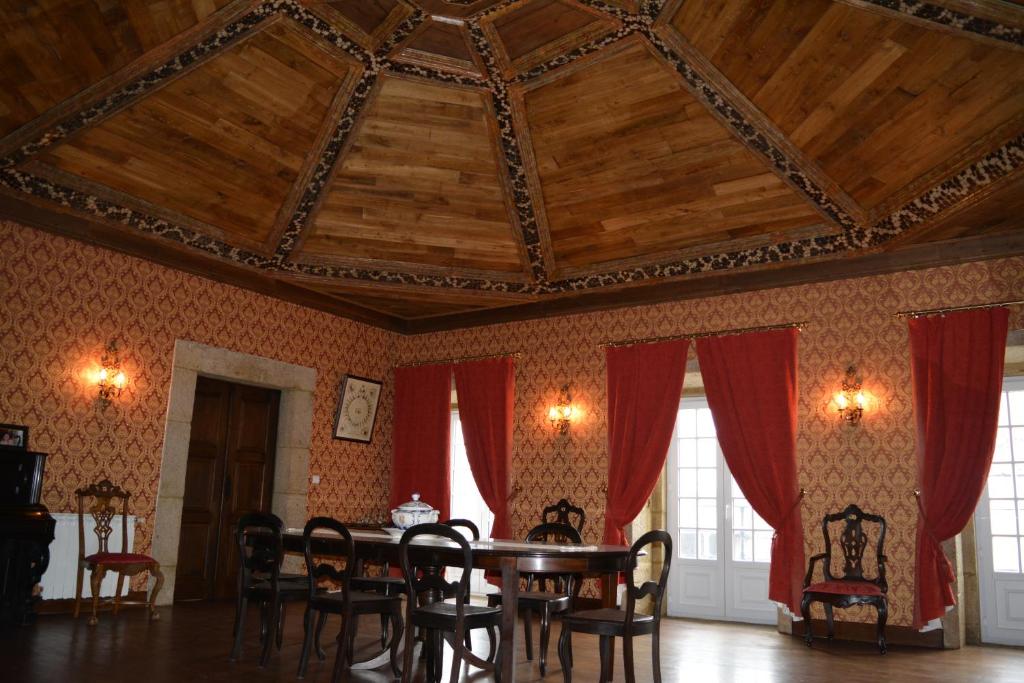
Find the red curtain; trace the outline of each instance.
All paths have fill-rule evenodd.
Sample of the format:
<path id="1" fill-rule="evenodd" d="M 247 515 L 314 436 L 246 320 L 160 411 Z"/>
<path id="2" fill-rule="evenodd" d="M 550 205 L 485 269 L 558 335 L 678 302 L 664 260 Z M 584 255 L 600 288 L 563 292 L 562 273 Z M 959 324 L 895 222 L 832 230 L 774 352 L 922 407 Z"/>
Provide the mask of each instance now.
<path id="1" fill-rule="evenodd" d="M 604 542 L 610 544 L 628 544 L 623 528 L 636 517 L 649 497 L 662 472 L 670 443 L 680 401 L 689 340 L 606 348 L 607 368 L 609 443 L 609 462 Z"/>
<path id="2" fill-rule="evenodd" d="M 440 511 L 440 520 L 448 519 L 450 507 L 450 453 L 451 383 L 451 365 L 424 365 L 395 369 L 395 380 L 393 442 L 393 456 L 389 497 L 390 509 L 409 500 L 412 492 L 420 492 L 421 499 Z"/>
<path id="3" fill-rule="evenodd" d="M 797 403 L 797 328 L 756 333 L 704 338 L 697 340 L 697 352 L 708 401 L 715 424 L 718 440 L 731 473 L 755 511 L 775 529 L 771 552 L 769 598 L 788 607 L 792 614 L 799 615 L 804 565 L 804 542 L 799 503 L 796 457 Z"/>
<path id="4" fill-rule="evenodd" d="M 510 538 L 508 502 L 513 429 L 514 393 L 514 363 L 511 356 L 457 364 L 453 367 L 459 406 L 459 412 L 469 465 L 482 498 L 494 514 L 493 538 Z"/>
<path id="5" fill-rule="evenodd" d="M 1008 325 L 1008 308 L 994 308 L 909 319 L 917 442 L 918 480 L 921 494 L 916 547 L 914 625 L 919 629 L 943 615 L 947 607 L 956 604 L 951 584 L 954 579 L 953 569 L 942 551 L 941 542 L 958 534 L 973 514 L 985 485 L 994 450 Z"/>

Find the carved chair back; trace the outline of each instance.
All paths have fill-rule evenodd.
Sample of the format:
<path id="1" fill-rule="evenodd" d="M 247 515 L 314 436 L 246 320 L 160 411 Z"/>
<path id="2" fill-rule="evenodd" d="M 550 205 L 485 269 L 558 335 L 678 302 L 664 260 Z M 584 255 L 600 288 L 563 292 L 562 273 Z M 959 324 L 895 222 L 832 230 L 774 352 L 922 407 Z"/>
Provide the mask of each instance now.
<path id="1" fill-rule="evenodd" d="M 261 580 L 268 580 L 275 591 L 278 585 L 283 554 L 282 533 L 283 523 L 281 519 L 272 513 L 258 512 L 245 513 L 239 520 L 236 529 L 236 537 L 239 559 L 239 591 L 245 591 Z"/>
<path id="2" fill-rule="evenodd" d="M 581 535 L 586 519 L 584 508 L 572 505 L 567 499 L 561 499 L 555 504 L 545 507 L 542 512 L 541 521 L 544 523 L 557 523 L 564 524 L 574 527 Z"/>
<path id="3" fill-rule="evenodd" d="M 435 523 L 416 525 L 406 530 L 400 540 L 399 556 L 410 604 L 416 604 L 416 597 L 428 591 L 441 595 L 444 599 L 455 598 L 458 613 L 462 615 L 463 605 L 469 595 L 469 587 L 472 565 L 472 552 L 469 544 L 461 532 L 448 525 Z M 419 571 L 419 567 L 410 557 L 409 547 L 416 537 L 423 535 L 441 536 L 457 544 L 461 551 L 461 563 L 449 565 L 463 569 L 460 578 L 456 581 L 448 581 L 439 573 Z"/>
<path id="4" fill-rule="evenodd" d="M 840 580 L 863 581 L 874 583 L 886 591 L 884 544 L 886 532 L 886 521 L 882 516 L 866 513 L 854 504 L 850 504 L 842 512 L 824 515 L 822 529 L 825 545 L 823 572 L 826 581 Z M 870 542 L 864 528 L 863 522 L 878 524 L 878 534 L 876 546 L 876 556 L 879 576 L 871 580 L 864 576 L 863 558 Z M 842 576 L 838 577 L 832 575 L 832 556 L 833 546 L 830 535 L 829 524 L 842 521 L 842 528 L 836 543 L 842 555 Z"/>
<path id="5" fill-rule="evenodd" d="M 467 519 L 456 518 L 441 522 L 445 525 L 454 528 L 460 527 L 468 530 L 473 541 L 477 541 L 480 539 L 480 535 L 478 527 L 472 521 Z"/>
<path id="6" fill-rule="evenodd" d="M 326 517 L 314 517 L 306 523 L 303 533 L 303 541 L 304 555 L 309 584 L 309 596 L 311 600 L 316 597 L 318 581 L 325 578 L 339 586 L 343 592 L 343 599 L 349 599 L 350 580 L 355 564 L 355 546 L 349 530 L 340 522 L 334 519 Z M 339 570 L 335 565 L 324 563 L 316 563 L 314 556 L 314 532 L 321 529 L 331 531 L 339 535 L 346 543 L 345 555 L 339 559 L 344 560 L 344 568 Z"/>
<path id="7" fill-rule="evenodd" d="M 76 494 L 79 526 L 79 559 L 85 559 L 85 515 L 87 511 L 93 518 L 95 525 L 94 531 L 98 539 L 98 553 L 116 552 L 127 553 L 128 535 L 127 531 L 128 517 L 128 500 L 131 494 L 112 483 L 108 478 L 104 480 L 76 490 Z M 116 514 L 121 514 L 122 538 L 121 551 L 110 551 L 109 540 L 113 530 L 113 519 Z M 90 500 L 86 509 L 86 499 Z M 119 513 L 117 507 L 122 508 Z"/>
<path id="8" fill-rule="evenodd" d="M 579 531 L 569 524 L 561 523 L 543 523 L 531 529 L 526 536 L 525 542 L 575 544 L 582 544 L 582 539 Z M 574 595 L 578 593 L 582 583 L 582 575 L 558 574 L 547 576 L 554 579 L 556 592 Z M 530 591 L 535 580 L 538 584 L 538 590 L 542 592 L 547 591 L 545 576 L 531 573 L 524 576 L 526 583 L 526 590 Z"/>
<path id="9" fill-rule="evenodd" d="M 655 622 L 659 622 L 673 554 L 673 547 L 671 535 L 666 530 L 652 530 L 641 536 L 631 547 L 627 561 L 627 566 L 631 568 L 627 573 L 625 626 L 626 630 L 625 638 L 629 638 L 637 601 L 647 596 L 652 596 L 654 602 L 653 611 Z M 639 586 L 636 586 L 634 573 L 637 566 L 638 557 L 645 547 L 660 544 L 663 546 L 663 565 L 657 581 L 647 581 Z"/>

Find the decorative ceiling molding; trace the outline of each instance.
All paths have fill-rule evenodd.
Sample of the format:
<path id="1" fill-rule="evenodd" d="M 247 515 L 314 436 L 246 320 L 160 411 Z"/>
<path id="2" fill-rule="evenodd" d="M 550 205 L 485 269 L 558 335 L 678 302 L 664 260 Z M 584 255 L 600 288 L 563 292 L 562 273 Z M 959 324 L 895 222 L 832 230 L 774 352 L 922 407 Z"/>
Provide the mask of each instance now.
<path id="1" fill-rule="evenodd" d="M 915 0 L 836 0 L 845 4 L 867 9 L 876 8 L 888 11 L 906 18 L 917 20 L 942 28 L 971 34 L 1019 48 L 1024 47 L 1024 30 L 1019 26 L 1010 26 L 989 18 L 977 16 L 932 3 Z"/>

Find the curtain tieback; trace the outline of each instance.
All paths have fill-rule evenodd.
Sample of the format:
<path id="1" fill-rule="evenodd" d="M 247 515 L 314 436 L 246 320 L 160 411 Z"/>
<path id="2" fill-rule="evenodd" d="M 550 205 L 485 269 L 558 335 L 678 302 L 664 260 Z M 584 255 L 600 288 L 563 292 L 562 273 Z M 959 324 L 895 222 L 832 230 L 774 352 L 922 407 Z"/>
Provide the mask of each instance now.
<path id="1" fill-rule="evenodd" d="M 773 531 L 773 545 L 779 534 L 779 530 L 785 528 L 790 518 L 800 505 L 805 495 L 805 489 L 801 488 L 796 499 L 779 522 L 777 527 Z"/>
<path id="2" fill-rule="evenodd" d="M 929 522 L 922 503 L 920 490 L 915 490 L 914 493 L 918 506 L 923 528 L 930 539 L 938 550 L 936 558 L 936 569 L 943 575 L 948 583 L 952 583 L 955 579 L 955 575 L 951 564 L 949 560 L 945 555 L 941 548 L 941 542 L 935 535 Z"/>
<path id="3" fill-rule="evenodd" d="M 928 536 L 933 542 L 937 546 L 941 547 L 941 542 L 935 535 L 933 531 L 927 515 L 924 509 L 922 499 L 921 492 L 918 488 L 913 491 L 917 503 L 923 528 Z"/>

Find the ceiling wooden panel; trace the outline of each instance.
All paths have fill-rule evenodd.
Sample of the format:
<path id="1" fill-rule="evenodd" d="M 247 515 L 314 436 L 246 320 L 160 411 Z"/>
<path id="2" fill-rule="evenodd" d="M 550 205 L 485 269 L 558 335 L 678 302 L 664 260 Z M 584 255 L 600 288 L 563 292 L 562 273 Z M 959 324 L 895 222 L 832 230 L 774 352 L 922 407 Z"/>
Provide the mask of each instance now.
<path id="1" fill-rule="evenodd" d="M 393 51 L 392 56 L 397 61 L 411 63 L 430 68 L 482 77 L 484 70 L 472 46 L 470 36 L 465 24 L 427 19 L 401 44 Z"/>
<path id="2" fill-rule="evenodd" d="M 351 62 L 313 42 L 309 33 L 289 19 L 282 19 L 151 95 L 94 126 L 85 129 L 38 157 L 39 162 L 217 228 L 217 232 L 263 244 L 271 235 L 277 215 L 311 148 L 334 96 L 353 68 Z"/>
<path id="3" fill-rule="evenodd" d="M 1024 233 L 1024 174 L 1019 177 L 1002 184 L 990 194 L 977 203 L 938 221 L 914 233 L 907 242 L 925 242 L 1017 232 Z"/>
<path id="4" fill-rule="evenodd" d="M 415 0 L 416 4 L 429 14 L 457 18 L 468 17 L 488 9 L 504 1 L 502 0 L 460 0 L 453 2 L 446 0 Z"/>
<path id="5" fill-rule="evenodd" d="M 303 0 L 304 4 L 366 48 L 375 48 L 404 19 L 411 14 L 411 8 L 398 0 Z"/>
<path id="6" fill-rule="evenodd" d="M 685 91 L 671 71 L 641 43 L 633 43 L 625 49 L 525 93 L 525 108 L 556 264 L 581 267 L 695 245 L 813 226 L 823 221 L 814 209 L 767 168 L 763 161 L 738 142 L 703 106 Z"/>
<path id="7" fill-rule="evenodd" d="M 570 0 L 522 0 L 485 17 L 480 24 L 497 48 L 500 65 L 507 75 L 524 72 L 560 54 L 570 51 L 597 37 L 611 32 L 617 25 L 608 16 Z"/>
<path id="8" fill-rule="evenodd" d="M 390 288 L 384 285 L 372 286 L 355 286 L 310 284 L 303 282 L 300 286 L 308 286 L 316 291 L 349 303 L 403 319 L 420 319 L 528 303 L 535 299 L 529 297 L 520 297 L 434 288 Z"/>
<path id="9" fill-rule="evenodd" d="M 495 134 L 488 96 L 481 91 L 390 76 L 382 78 L 376 95 L 364 113 L 351 146 L 333 180 L 301 248 L 301 257 L 341 258 L 352 257 L 444 267 L 464 268 L 511 273 L 523 270 L 518 243 L 510 220 L 496 153 Z"/>
<path id="10" fill-rule="evenodd" d="M 114 72 L 155 47 L 192 27 L 230 0 L 152 0 L 148 2 L 110 3 L 97 0 L 0 0 L 0 136 L 7 134 L 62 101 Z"/>
<path id="11" fill-rule="evenodd" d="M 981 148 L 991 148 L 1020 131 L 1024 117 L 1024 52 L 892 16 L 825 0 L 788 0 L 769 3 L 752 0 L 714 0 L 683 3 L 671 24 L 702 53 L 796 145 L 863 206 L 871 209 L 926 174 L 945 175 L 968 161 L 959 155 L 987 137 Z"/>

